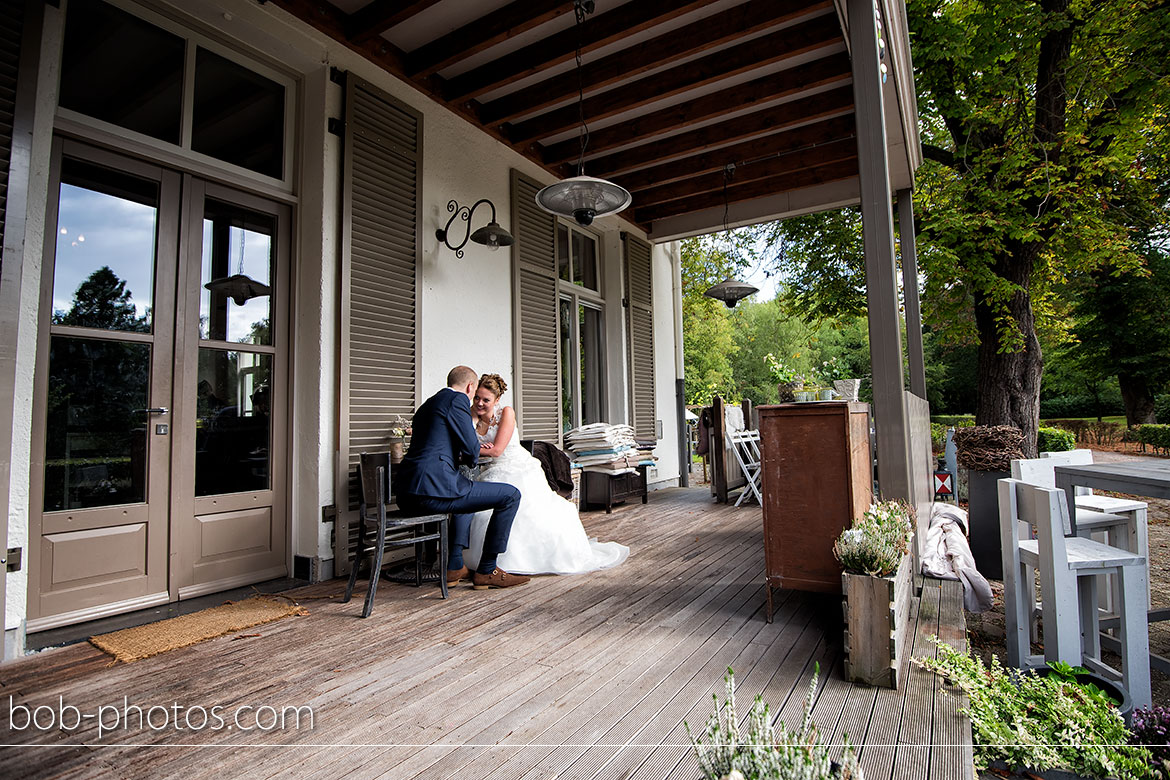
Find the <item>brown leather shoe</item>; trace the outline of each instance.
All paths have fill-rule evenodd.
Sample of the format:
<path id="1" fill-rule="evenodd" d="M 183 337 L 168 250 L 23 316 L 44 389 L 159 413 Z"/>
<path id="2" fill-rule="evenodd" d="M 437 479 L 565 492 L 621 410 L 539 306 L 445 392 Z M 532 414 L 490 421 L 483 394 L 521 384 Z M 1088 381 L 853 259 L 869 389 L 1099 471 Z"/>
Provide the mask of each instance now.
<path id="1" fill-rule="evenodd" d="M 447 585 L 454 585 L 463 580 L 469 579 L 470 571 L 466 566 L 463 566 L 458 569 L 447 569 L 446 571 Z"/>
<path id="2" fill-rule="evenodd" d="M 530 576 L 510 574 L 497 567 L 491 574 L 482 574 L 476 571 L 473 576 L 473 589 L 482 590 L 492 588 L 506 588 L 526 584 L 531 580 Z"/>

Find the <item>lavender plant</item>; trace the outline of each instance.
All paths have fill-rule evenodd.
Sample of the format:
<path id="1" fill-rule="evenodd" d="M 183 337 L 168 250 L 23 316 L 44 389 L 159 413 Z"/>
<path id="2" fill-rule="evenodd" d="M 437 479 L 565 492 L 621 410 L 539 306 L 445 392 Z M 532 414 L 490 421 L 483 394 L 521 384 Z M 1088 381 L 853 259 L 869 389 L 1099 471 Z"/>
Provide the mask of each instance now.
<path id="1" fill-rule="evenodd" d="M 772 727 L 769 708 L 758 695 L 754 701 L 742 732 L 735 702 L 734 672 L 730 669 L 725 677 L 726 701 L 721 706 L 715 696 L 715 712 L 708 720 L 703 733 L 697 739 L 685 722 L 686 729 L 696 753 L 703 776 L 708 780 L 865 780 L 854 750 L 846 737 L 840 765 L 836 767 L 829 757 L 828 746 L 822 745 L 811 716 L 819 674 L 819 664 L 810 682 L 799 731 L 789 731 L 785 723 L 780 723 L 777 731 Z"/>

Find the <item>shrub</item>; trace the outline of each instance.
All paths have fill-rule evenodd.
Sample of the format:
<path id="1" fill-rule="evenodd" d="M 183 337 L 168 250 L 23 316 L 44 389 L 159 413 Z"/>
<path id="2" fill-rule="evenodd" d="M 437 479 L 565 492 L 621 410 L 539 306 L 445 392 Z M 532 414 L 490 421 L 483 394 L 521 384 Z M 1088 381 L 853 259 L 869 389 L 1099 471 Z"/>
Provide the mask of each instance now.
<path id="1" fill-rule="evenodd" d="M 1133 711 L 1130 744 L 1146 746 L 1150 750 L 1153 768 L 1170 770 L 1170 743 L 1170 709 L 1159 706 L 1149 708 L 1138 708 Z"/>
<path id="2" fill-rule="evenodd" d="M 1092 417 L 1119 414 L 1124 414 L 1124 404 L 1121 398 L 1119 389 L 1115 386 L 1106 387 L 1099 398 L 1092 395 L 1072 395 L 1045 397 L 1040 399 L 1040 414 L 1041 418 L 1066 417 Z"/>
<path id="3" fill-rule="evenodd" d="M 931 422 L 940 424 L 946 427 L 972 427 L 976 424 L 974 415 L 939 415 L 931 417 Z"/>
<path id="4" fill-rule="evenodd" d="M 1157 422 L 1164 424 L 1170 424 L 1170 393 L 1157 395 L 1154 404 L 1154 409 Z"/>
<path id="5" fill-rule="evenodd" d="M 834 544 L 834 555 L 849 572 L 881 577 L 894 573 L 904 555 L 908 552 L 913 533 L 912 511 L 908 505 L 899 501 L 888 501 L 873 504 L 852 527 L 843 531 Z"/>
<path id="6" fill-rule="evenodd" d="M 1043 677 L 1027 672 L 1008 671 L 993 657 L 991 666 L 936 639 L 938 657 L 914 659 L 915 663 L 939 673 L 968 695 L 976 768 L 984 769 L 993 761 L 1004 761 L 1010 769 L 1020 766 L 1033 770 L 1064 769 L 1085 777 L 1114 777 L 1128 780 L 1148 776 L 1149 751 L 1142 747 L 1128 745 L 1128 731 L 1122 718 L 1107 695 L 1094 686 L 1078 684 L 1058 674 Z"/>
<path id="7" fill-rule="evenodd" d="M 814 672 L 804 706 L 800 730 L 790 732 L 782 721 L 777 731 L 772 728 L 769 707 L 757 696 L 749 712 L 745 730 L 741 734 L 738 714 L 735 707 L 735 692 L 733 672 L 729 669 L 725 678 L 727 699 L 722 706 L 715 700 L 715 712 L 708 720 L 703 735 L 696 739 L 688 725 L 684 724 L 697 756 L 701 772 L 706 779 L 731 778 L 744 780 L 864 780 L 855 752 L 846 737 L 839 768 L 831 762 L 828 746 L 822 745 L 811 716 L 819 672 L 819 663 Z"/>
<path id="8" fill-rule="evenodd" d="M 1076 437 L 1073 432 L 1055 427 L 1039 427 L 1038 432 L 1038 452 L 1055 452 L 1073 450 L 1076 445 Z"/>
<path id="9" fill-rule="evenodd" d="M 1170 425 L 1158 424 L 1136 425 L 1134 429 L 1136 439 L 1142 446 L 1143 452 L 1148 445 L 1158 452 L 1170 452 Z"/>

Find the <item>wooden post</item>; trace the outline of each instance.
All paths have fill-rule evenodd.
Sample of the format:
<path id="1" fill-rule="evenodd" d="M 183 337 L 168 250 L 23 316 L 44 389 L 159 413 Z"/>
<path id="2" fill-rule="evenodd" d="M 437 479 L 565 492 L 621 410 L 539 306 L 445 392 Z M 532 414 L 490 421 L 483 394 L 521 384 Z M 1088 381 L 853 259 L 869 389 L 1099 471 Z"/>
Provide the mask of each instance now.
<path id="1" fill-rule="evenodd" d="M 912 499 L 907 416 L 903 396 L 904 390 L 901 333 L 894 258 L 893 222 L 881 78 L 875 32 L 874 3 L 870 0 L 847 0 L 857 136 L 860 193 L 866 273 L 867 301 L 880 491 L 883 499 Z"/>
<path id="2" fill-rule="evenodd" d="M 897 193 L 899 220 L 899 233 L 901 252 L 910 385 L 912 392 L 921 398 L 926 399 L 926 386 L 922 334 L 921 312 L 918 285 L 918 272 L 916 256 L 916 243 L 912 196 L 912 190 L 904 189 Z"/>

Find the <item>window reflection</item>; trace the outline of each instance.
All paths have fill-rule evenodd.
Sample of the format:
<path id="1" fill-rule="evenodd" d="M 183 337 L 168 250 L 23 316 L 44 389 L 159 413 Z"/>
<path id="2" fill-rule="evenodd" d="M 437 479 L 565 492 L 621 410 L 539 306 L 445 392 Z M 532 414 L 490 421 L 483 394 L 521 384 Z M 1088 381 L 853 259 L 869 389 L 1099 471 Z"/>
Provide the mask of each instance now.
<path id="1" fill-rule="evenodd" d="M 560 363 L 561 397 L 561 421 L 562 431 L 568 431 L 575 427 L 574 414 L 574 386 L 572 373 L 573 365 L 573 305 L 569 299 L 560 299 L 559 304 L 559 330 L 561 358 Z"/>
<path id="2" fill-rule="evenodd" d="M 579 306 L 580 374 L 581 424 L 587 424 L 602 421 L 602 368 L 603 352 L 601 311 L 591 307 Z"/>
<path id="3" fill-rule="evenodd" d="M 204 219 L 200 317 L 200 338 L 271 346 L 271 277 L 275 220 L 272 216 L 250 212 L 240 207 L 208 200 Z"/>
<path id="4" fill-rule="evenodd" d="M 197 381 L 196 465 L 195 483 L 197 496 L 265 489 L 269 488 L 271 388 L 271 355 L 201 348 L 199 354 Z"/>
<path id="5" fill-rule="evenodd" d="M 196 53 L 191 149 L 279 179 L 283 170 L 283 138 L 285 90 L 283 86 L 200 46 Z"/>
<path id="6" fill-rule="evenodd" d="M 53 323 L 58 324 L 124 331 L 151 332 L 153 279 L 157 226 L 158 189 L 156 183 L 66 157 L 62 163 L 53 287 Z"/>
<path id="7" fill-rule="evenodd" d="M 573 281 L 577 284 L 592 290 L 598 290 L 597 268 L 596 257 L 596 241 L 590 236 L 574 231 L 572 236 L 573 250 Z"/>
<path id="8" fill-rule="evenodd" d="M 568 229 L 565 225 L 557 223 L 557 261 L 559 278 L 565 281 L 571 281 L 571 269 L 570 262 Z"/>
<path id="9" fill-rule="evenodd" d="M 65 510 L 143 502 L 146 486 L 147 418 L 150 345 L 53 336 L 50 341 L 45 458 L 44 511 Z"/>

